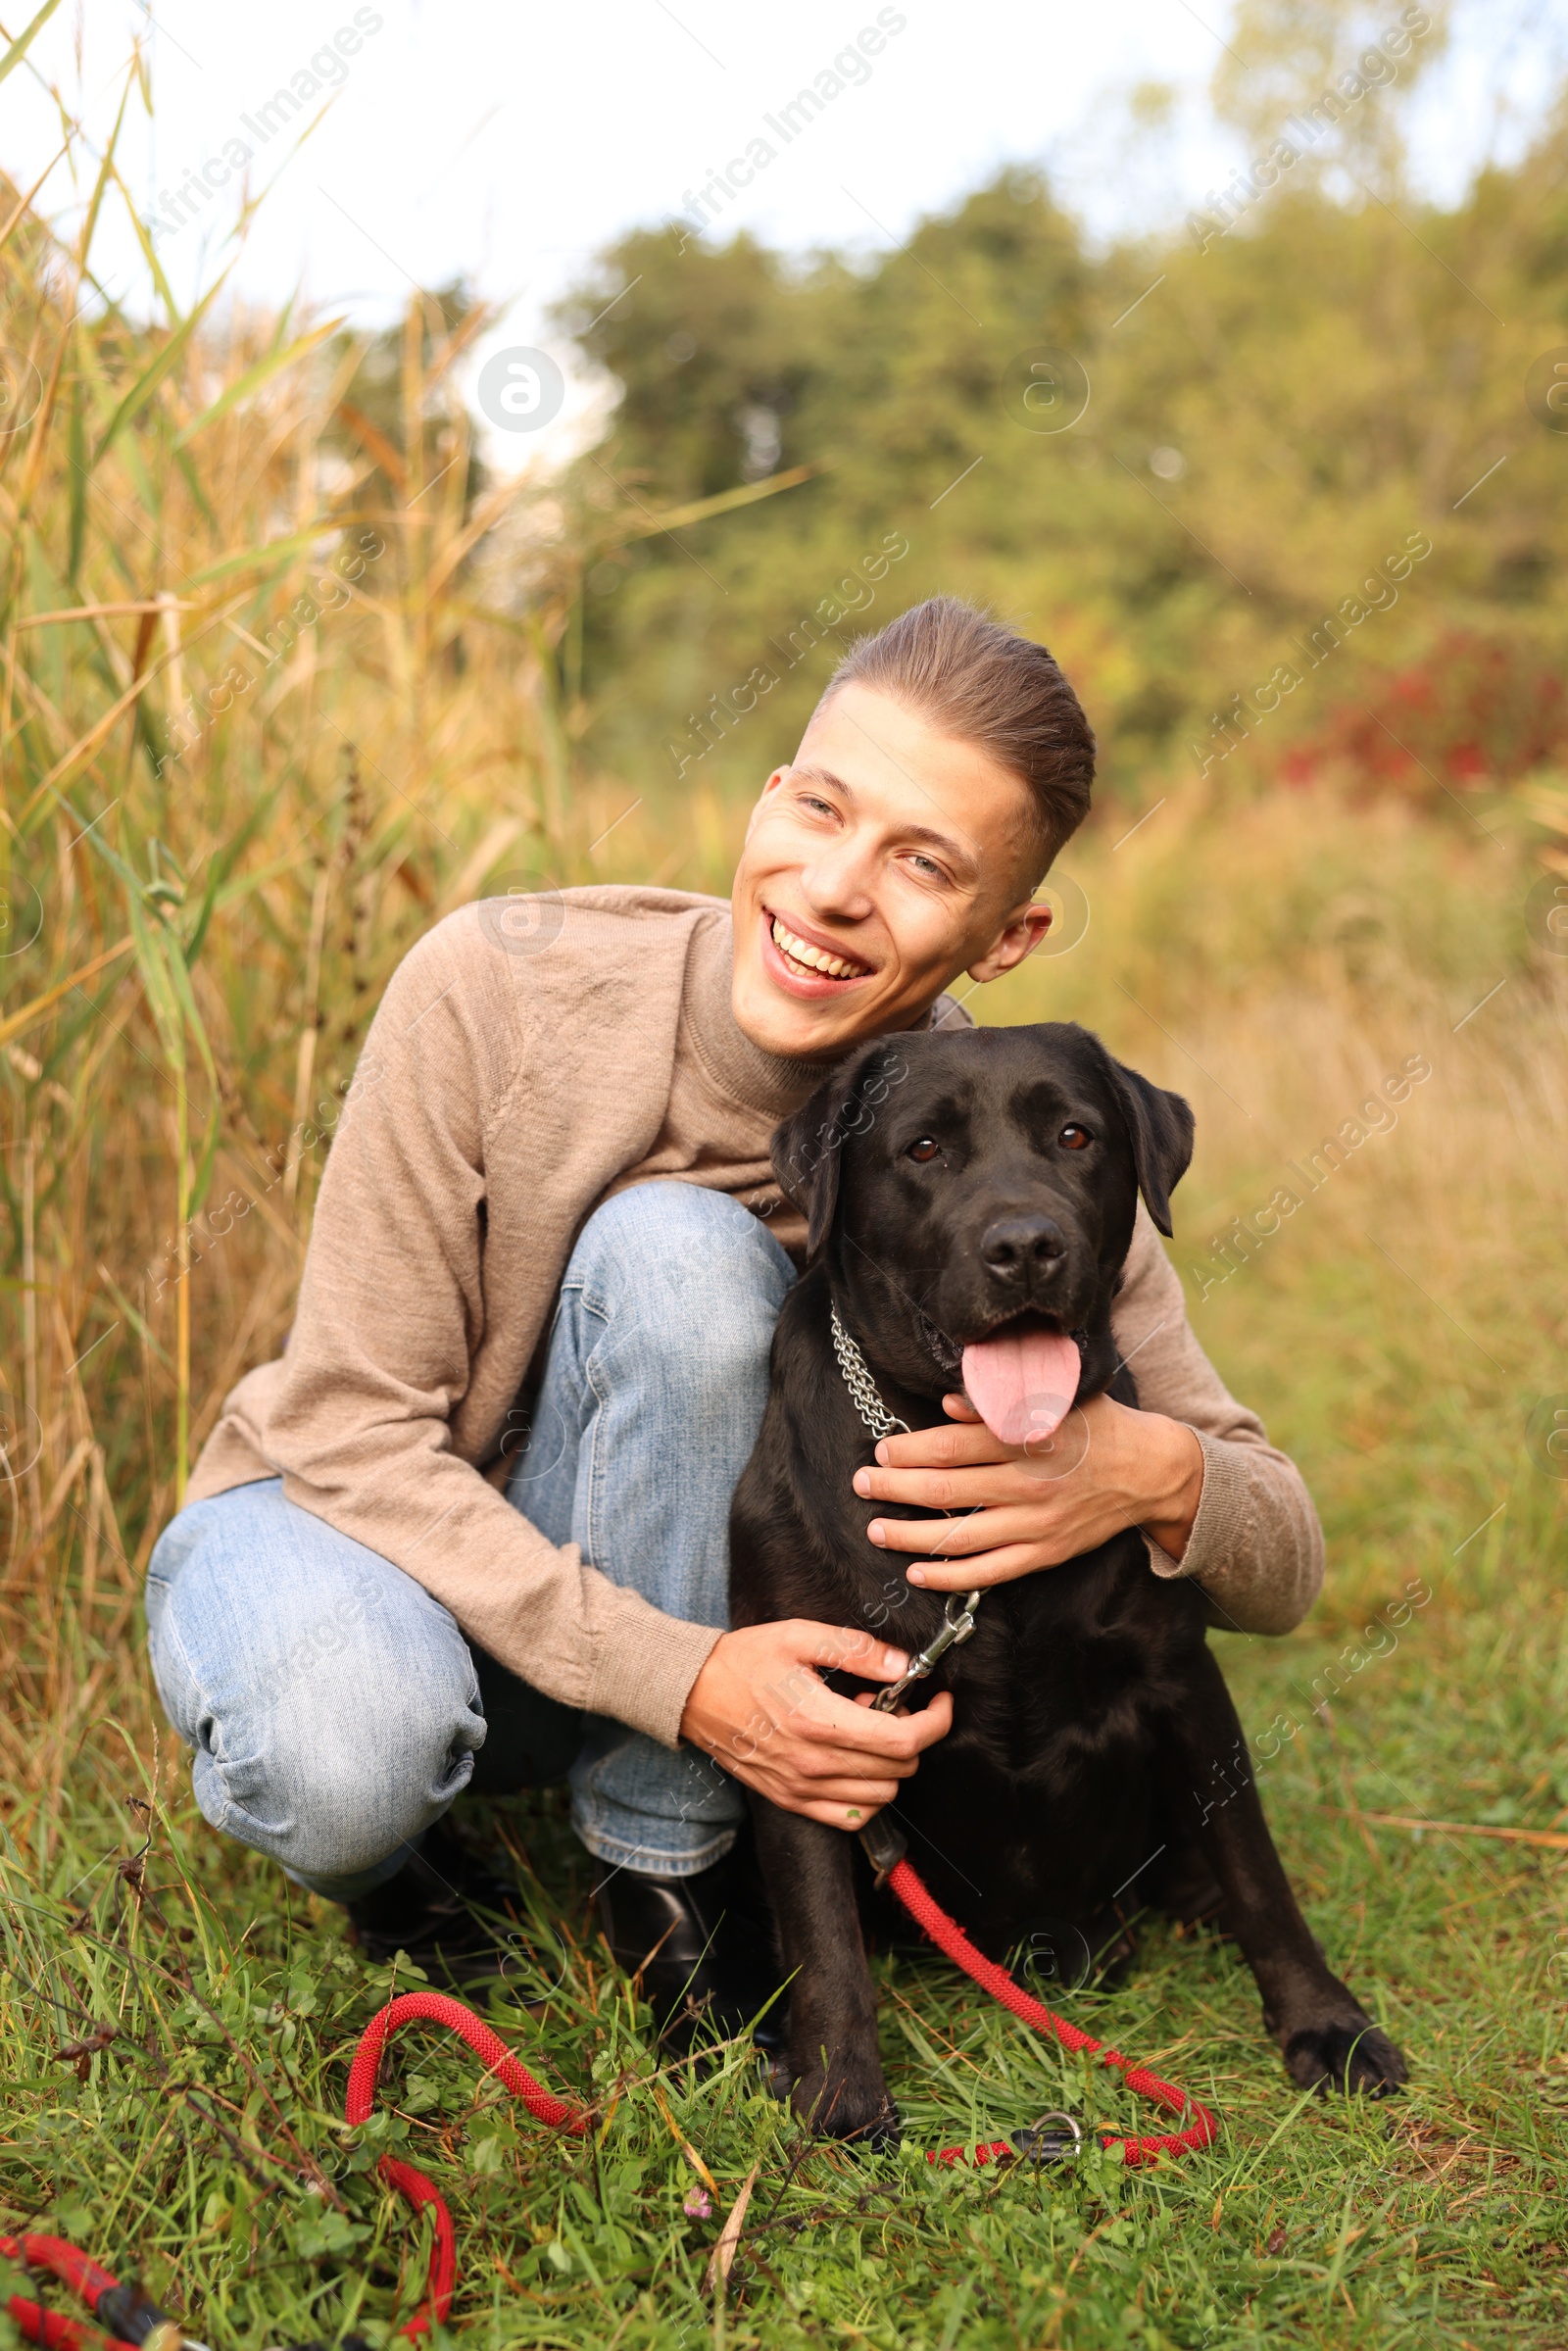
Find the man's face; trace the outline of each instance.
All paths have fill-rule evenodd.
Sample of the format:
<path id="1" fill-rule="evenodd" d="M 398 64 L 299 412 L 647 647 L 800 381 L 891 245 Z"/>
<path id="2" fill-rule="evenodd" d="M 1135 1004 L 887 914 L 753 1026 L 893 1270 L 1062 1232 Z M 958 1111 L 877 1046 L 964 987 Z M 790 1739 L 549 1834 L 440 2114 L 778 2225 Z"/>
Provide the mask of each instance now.
<path id="1" fill-rule="evenodd" d="M 1030 904 L 1033 808 L 1026 784 L 983 750 L 946 734 L 891 697 L 850 684 L 814 712 L 793 763 L 772 773 L 753 813 L 733 888 L 735 1017 L 752 1042 L 776 1054 L 822 1059 L 863 1037 L 910 1027 L 957 971 L 988 980 L 1023 958 L 1050 926 L 1050 908 Z"/>

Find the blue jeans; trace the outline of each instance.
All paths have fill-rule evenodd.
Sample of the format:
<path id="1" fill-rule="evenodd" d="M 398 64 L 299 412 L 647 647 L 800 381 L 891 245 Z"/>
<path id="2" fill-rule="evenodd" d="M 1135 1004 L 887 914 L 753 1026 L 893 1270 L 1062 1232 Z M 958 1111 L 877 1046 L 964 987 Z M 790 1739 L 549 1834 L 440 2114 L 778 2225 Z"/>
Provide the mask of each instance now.
<path id="1" fill-rule="evenodd" d="M 692 1875 L 727 1851 L 744 1811 L 740 1788 L 705 1755 L 558 1704 L 473 1647 L 448 1610 L 403 1571 L 288 1499 L 275 1478 L 188 1505 L 162 1535 L 148 1566 L 147 1608 L 152 1668 L 166 1713 L 194 1753 L 193 1788 L 204 1817 L 324 1896 L 348 1901 L 391 1877 L 463 1788 L 499 1795 L 547 1779 L 569 1778 L 574 1828 L 605 1864 L 658 1874 Z M 731 1494 L 760 1427 L 772 1329 L 794 1269 L 774 1238 L 734 1199 L 684 1183 L 660 1181 L 621 1192 L 589 1217 L 566 1269 L 529 1439 L 506 1487 L 507 1498 L 556 1543 L 575 1542 L 593 1565 L 677 1618 L 718 1627 L 727 1624 L 727 1521 Z"/>

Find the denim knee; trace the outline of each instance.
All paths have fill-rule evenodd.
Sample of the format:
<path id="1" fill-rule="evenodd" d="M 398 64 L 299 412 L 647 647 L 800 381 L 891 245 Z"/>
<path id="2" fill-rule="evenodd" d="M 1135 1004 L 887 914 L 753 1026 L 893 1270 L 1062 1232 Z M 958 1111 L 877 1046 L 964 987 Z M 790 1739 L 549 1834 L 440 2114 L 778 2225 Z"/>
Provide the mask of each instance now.
<path id="1" fill-rule="evenodd" d="M 775 1318 L 795 1276 L 794 1264 L 761 1221 L 729 1195 L 671 1179 L 633 1186 L 605 1202 L 585 1224 L 564 1280 L 564 1289 L 580 1289 L 586 1305 L 609 1317 L 618 1305 L 635 1307 L 638 1327 L 659 1350 L 683 1349 L 719 1376 L 766 1358 Z"/>
<path id="2" fill-rule="evenodd" d="M 164 1580 L 156 1551 L 149 1580 L 149 1650 L 159 1692 L 173 1727 L 193 1749 L 192 1788 L 207 1821 L 322 1890 L 363 1890 L 441 1815 L 469 1779 L 485 1729 L 472 1655 L 448 1612 L 385 1561 L 327 1581 L 309 1611 L 267 1612 L 265 1561 L 254 1577 L 236 1578 L 231 1546 L 199 1543 L 179 1555 L 172 1581 Z M 195 1509 L 212 1511 L 235 1498 L 225 1495 Z"/>
<path id="3" fill-rule="evenodd" d="M 193 1768 L 193 1784 L 201 1808 L 216 1825 L 270 1852 L 293 1875 L 324 1891 L 340 1881 L 370 1879 L 416 1842 L 468 1784 L 484 1735 L 484 1722 L 457 1688 L 420 1684 L 367 1706 L 362 1677 L 352 1676 L 352 1708 L 322 1724 L 309 1708 L 282 1705 L 253 1743 L 231 1739 L 210 1761 L 222 1811 L 209 1809 L 201 1755 Z"/>

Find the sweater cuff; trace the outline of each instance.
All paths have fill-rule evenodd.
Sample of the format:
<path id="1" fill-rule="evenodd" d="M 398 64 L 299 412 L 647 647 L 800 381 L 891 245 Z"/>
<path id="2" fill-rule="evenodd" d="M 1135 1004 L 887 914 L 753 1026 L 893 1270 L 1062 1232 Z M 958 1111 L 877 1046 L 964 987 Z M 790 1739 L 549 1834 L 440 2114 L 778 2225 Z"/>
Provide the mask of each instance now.
<path id="1" fill-rule="evenodd" d="M 1165 1579 L 1182 1578 L 1200 1587 L 1212 1628 L 1274 1638 L 1292 1631 L 1305 1615 L 1320 1583 L 1321 1570 L 1314 1556 L 1315 1518 L 1308 1498 L 1288 1465 L 1260 1457 L 1256 1448 L 1196 1432 L 1204 1455 L 1204 1483 L 1199 1512 L 1182 1560 L 1176 1561 L 1146 1537 L 1152 1572 Z M 1260 1487 L 1258 1471 L 1284 1469 L 1279 1483 Z"/>
<path id="2" fill-rule="evenodd" d="M 1200 1581 L 1234 1555 L 1237 1537 L 1248 1521 L 1248 1465 L 1235 1459 L 1238 1448 L 1194 1429 L 1203 1459 L 1203 1475 L 1199 1506 L 1183 1555 L 1178 1561 L 1142 1529 L 1153 1573 L 1165 1580 L 1183 1578 Z"/>
<path id="3" fill-rule="evenodd" d="M 648 1734 L 671 1751 L 679 1746 L 679 1722 L 697 1676 L 722 1635 L 721 1628 L 700 1626 L 664 1615 L 633 1592 L 619 1587 L 614 1614 L 599 1631 L 587 1709 Z"/>

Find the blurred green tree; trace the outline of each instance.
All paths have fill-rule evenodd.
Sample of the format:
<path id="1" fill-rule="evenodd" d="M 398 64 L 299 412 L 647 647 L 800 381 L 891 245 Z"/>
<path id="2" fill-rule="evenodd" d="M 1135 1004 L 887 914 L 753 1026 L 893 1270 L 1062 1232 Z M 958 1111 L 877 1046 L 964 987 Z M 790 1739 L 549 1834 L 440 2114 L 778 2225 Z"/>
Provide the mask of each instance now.
<path id="1" fill-rule="evenodd" d="M 562 318 L 620 392 L 608 439 L 580 464 L 600 494 L 660 514 L 811 466 L 812 478 L 625 547 L 590 568 L 583 594 L 584 757 L 612 773 L 751 789 L 784 752 L 852 634 L 937 589 L 972 595 L 1052 644 L 1079 685 L 1101 737 L 1106 789 L 1137 804 L 1184 777 L 1303 774 L 1327 763 L 1382 790 L 1469 791 L 1556 757 L 1568 441 L 1526 406 L 1527 371 L 1568 336 L 1568 127 L 1560 114 L 1516 165 L 1489 168 L 1451 210 L 1315 171 L 1284 172 L 1207 236 L 1174 220 L 1167 235 L 1094 250 L 1039 173 L 1011 169 L 883 254 L 788 259 L 742 235 L 720 246 L 644 230 L 612 247 Z M 1239 124 L 1296 103 L 1343 43 L 1400 22 L 1248 0 L 1235 46 L 1258 51 L 1261 99 L 1227 99 Z M 1039 352 L 1068 354 L 1089 384 L 1082 414 L 1023 412 L 1017 374 Z M 1442 24 L 1435 18 L 1389 87 L 1367 82 L 1358 115 L 1393 106 Z M 1335 148 L 1393 189 L 1397 144 L 1355 149 Z M 1418 711 L 1408 748 L 1373 761 L 1364 749 Z M 1502 707 L 1529 707 L 1529 724 L 1500 723 Z"/>

